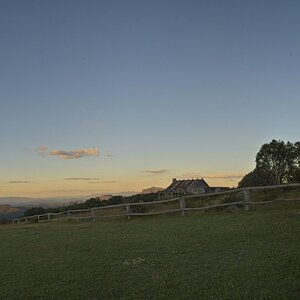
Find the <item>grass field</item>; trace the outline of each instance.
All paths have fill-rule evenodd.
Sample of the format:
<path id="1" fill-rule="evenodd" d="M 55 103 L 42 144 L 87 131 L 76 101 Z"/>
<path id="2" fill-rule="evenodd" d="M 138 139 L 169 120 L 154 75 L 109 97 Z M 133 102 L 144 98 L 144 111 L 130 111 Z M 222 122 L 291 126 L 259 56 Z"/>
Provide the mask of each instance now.
<path id="1" fill-rule="evenodd" d="M 47 224 L 15 225 L 0 225 L 0 299 L 180 299 L 300 299 L 300 207 L 289 206 L 288 208 L 278 207 L 231 214 L 223 212 L 207 213 L 194 213 L 184 218 L 178 215 L 168 216 L 135 218 L 131 220 L 98 221 L 94 223 L 70 222 Z"/>

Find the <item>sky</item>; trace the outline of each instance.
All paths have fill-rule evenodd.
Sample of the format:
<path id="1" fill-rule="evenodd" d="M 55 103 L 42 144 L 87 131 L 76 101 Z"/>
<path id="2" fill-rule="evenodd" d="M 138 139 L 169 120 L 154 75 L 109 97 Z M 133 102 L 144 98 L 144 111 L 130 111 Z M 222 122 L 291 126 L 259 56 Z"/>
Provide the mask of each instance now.
<path id="1" fill-rule="evenodd" d="M 18 196 L 41 197 L 84 195 L 94 193 L 114 193 L 124 191 L 136 191 L 153 186 L 167 187 L 172 178 L 204 178 L 211 186 L 236 186 L 242 177 L 255 167 L 255 156 L 262 145 L 274 139 L 299 141 L 300 77 L 300 1 L 196 0 L 123 1 L 63 0 L 0 0 L 0 196 Z"/>

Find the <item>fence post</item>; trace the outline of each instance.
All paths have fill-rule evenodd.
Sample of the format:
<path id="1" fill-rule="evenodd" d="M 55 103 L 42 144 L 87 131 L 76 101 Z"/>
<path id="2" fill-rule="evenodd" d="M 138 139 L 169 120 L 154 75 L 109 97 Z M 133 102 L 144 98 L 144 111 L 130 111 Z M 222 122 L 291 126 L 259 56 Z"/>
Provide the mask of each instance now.
<path id="1" fill-rule="evenodd" d="M 249 195 L 249 191 L 248 189 L 244 189 L 244 201 L 247 203 L 249 203 L 250 199 Z M 245 204 L 245 209 L 247 212 L 250 208 L 251 207 L 247 204 Z"/>
<path id="2" fill-rule="evenodd" d="M 186 215 L 185 208 L 185 198 L 183 198 L 179 200 L 180 202 L 181 215 L 184 216 Z"/>
<path id="3" fill-rule="evenodd" d="M 131 219 L 130 213 L 131 215 L 131 210 L 130 205 L 126 205 L 126 209 L 128 221 L 129 220 Z"/>
<path id="4" fill-rule="evenodd" d="M 50 222 L 51 218 L 51 214 L 49 212 L 48 214 L 48 222 Z"/>
<path id="5" fill-rule="evenodd" d="M 91 209 L 92 217 L 93 222 L 95 222 L 95 216 L 93 208 Z"/>
<path id="6" fill-rule="evenodd" d="M 71 215 L 70 217 L 71 213 L 69 209 L 68 214 L 68 220 L 71 221 Z"/>
<path id="7" fill-rule="evenodd" d="M 40 215 L 38 215 L 37 218 L 38 224 L 40 220 Z"/>

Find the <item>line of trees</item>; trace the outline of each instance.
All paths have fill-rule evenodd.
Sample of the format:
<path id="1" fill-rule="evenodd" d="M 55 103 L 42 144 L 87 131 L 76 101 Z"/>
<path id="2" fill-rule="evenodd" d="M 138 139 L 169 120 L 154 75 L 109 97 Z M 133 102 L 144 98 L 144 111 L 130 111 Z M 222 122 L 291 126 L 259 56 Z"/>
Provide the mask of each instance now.
<path id="1" fill-rule="evenodd" d="M 53 208 L 33 207 L 29 209 L 24 212 L 24 216 L 28 216 L 37 215 L 48 213 L 57 213 L 66 211 L 70 210 L 83 209 L 87 209 L 95 207 L 100 207 L 112 205 L 123 204 L 128 203 L 147 202 L 154 201 L 158 199 L 157 193 L 151 193 L 147 194 L 138 194 L 126 197 L 120 196 L 114 196 L 107 200 L 102 200 L 98 197 L 91 198 L 85 201 L 80 202 L 76 202 L 72 204 L 65 206 Z"/>
<path id="2" fill-rule="evenodd" d="M 285 142 L 278 140 L 273 140 L 269 143 L 263 144 L 256 156 L 256 166 L 253 171 L 245 175 L 239 183 L 237 187 L 261 186 L 300 182 L 300 142 L 298 141 L 294 143 L 290 142 Z"/>

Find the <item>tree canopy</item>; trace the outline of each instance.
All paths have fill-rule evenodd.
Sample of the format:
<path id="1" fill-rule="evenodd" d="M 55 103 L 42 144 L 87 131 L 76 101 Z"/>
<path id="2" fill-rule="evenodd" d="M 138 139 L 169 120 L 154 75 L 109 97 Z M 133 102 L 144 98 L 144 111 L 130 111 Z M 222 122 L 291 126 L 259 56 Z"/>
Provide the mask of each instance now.
<path id="1" fill-rule="evenodd" d="M 242 180 L 239 183 L 239 187 L 268 185 L 272 185 L 296 182 L 300 182 L 300 142 L 294 142 L 296 143 L 279 141 L 273 139 L 270 143 L 263 144 L 256 156 L 256 166 L 254 170 L 244 176 Z"/>

